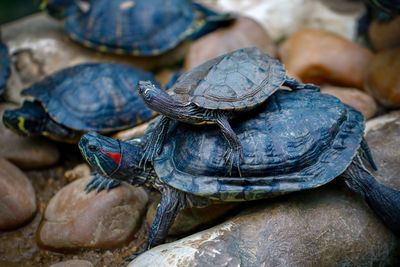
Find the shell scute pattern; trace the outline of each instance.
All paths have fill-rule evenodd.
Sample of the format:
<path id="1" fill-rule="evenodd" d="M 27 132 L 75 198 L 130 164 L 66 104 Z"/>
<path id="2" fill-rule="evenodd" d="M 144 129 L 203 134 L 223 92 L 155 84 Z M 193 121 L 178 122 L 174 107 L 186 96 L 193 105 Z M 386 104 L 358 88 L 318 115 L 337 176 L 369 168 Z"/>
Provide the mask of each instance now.
<path id="1" fill-rule="evenodd" d="M 1 35 L 1 31 L 0 33 L 0 95 L 3 93 L 6 87 L 7 81 L 11 71 L 10 67 L 11 65 L 11 61 L 9 55 L 7 46 L 2 42 Z"/>
<path id="2" fill-rule="evenodd" d="M 242 178 L 232 169 L 232 176 L 226 175 L 228 171 L 222 156 L 226 152 L 227 146 L 217 129 L 211 128 L 201 134 L 192 126 L 181 124 L 169 133 L 175 136 L 164 146 L 162 155 L 154 162 L 155 169 L 161 180 L 180 190 L 212 198 L 233 201 L 252 200 L 319 186 L 325 184 L 339 175 L 345 170 L 358 149 L 362 136 L 364 127 L 362 115 L 350 107 L 343 104 L 337 98 L 309 90 L 291 91 L 280 90 L 264 103 L 253 117 L 245 121 L 241 120 L 232 123 L 232 127 L 237 134 L 244 147 L 244 161 L 241 167 Z M 336 148 L 336 144 L 340 144 L 341 148 Z"/>
<path id="3" fill-rule="evenodd" d="M 192 24 L 195 18 L 195 11 L 190 1 L 184 0 L 153 0 L 149 1 L 141 0 L 132 1 L 128 0 L 98 0 L 90 6 L 88 13 L 82 13 L 78 6 L 74 5 L 66 12 L 66 20 L 65 27 L 71 38 L 87 46 L 104 51 L 141 55 L 153 55 L 162 53 L 174 47 L 186 37 L 180 34 L 186 31 Z"/>
<path id="4" fill-rule="evenodd" d="M 45 109 L 54 120 L 70 128 L 81 131 L 87 131 L 91 130 L 100 131 L 104 131 L 121 129 L 139 122 L 150 119 L 153 115 L 151 110 L 147 108 L 138 95 L 136 86 L 139 80 L 147 79 L 155 81 L 153 76 L 149 73 L 136 69 L 126 65 L 109 63 L 87 63 L 68 68 L 53 74 L 31 87 L 23 91 L 22 95 L 29 95 L 34 97 L 40 101 Z M 137 115 L 135 116 L 129 115 L 134 111 Z"/>

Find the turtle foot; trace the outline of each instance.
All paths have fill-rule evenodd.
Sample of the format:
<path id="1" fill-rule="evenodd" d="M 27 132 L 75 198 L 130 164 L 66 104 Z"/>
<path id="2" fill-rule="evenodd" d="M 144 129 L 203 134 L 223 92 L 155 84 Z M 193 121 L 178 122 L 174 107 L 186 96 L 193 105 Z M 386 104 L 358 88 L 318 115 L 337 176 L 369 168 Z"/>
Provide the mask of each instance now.
<path id="1" fill-rule="evenodd" d="M 88 193 L 94 189 L 97 189 L 96 192 L 97 193 L 104 189 L 106 189 L 107 192 L 111 189 L 120 185 L 120 182 L 109 178 L 104 177 L 98 174 L 96 174 L 92 180 L 85 186 L 86 193 Z"/>
<path id="2" fill-rule="evenodd" d="M 129 261 L 129 262 L 134 260 L 135 259 L 140 255 L 147 251 L 147 249 L 143 249 L 143 250 L 136 252 L 134 252 L 132 256 L 128 258 L 125 259 L 125 261 Z"/>
<path id="3" fill-rule="evenodd" d="M 241 164 L 244 160 L 243 151 L 241 147 L 236 149 L 231 149 L 227 150 L 223 157 L 224 157 L 226 165 L 230 166 L 229 167 L 228 175 L 231 176 L 232 176 L 232 168 L 235 167 L 236 167 L 238 171 L 239 177 L 242 177 L 240 167 Z"/>
<path id="4" fill-rule="evenodd" d="M 148 142 L 145 147 L 144 150 L 143 154 L 139 163 L 139 167 L 141 167 L 145 168 L 148 162 L 151 162 L 160 154 L 161 150 L 161 146 L 158 146 L 152 142 Z"/>

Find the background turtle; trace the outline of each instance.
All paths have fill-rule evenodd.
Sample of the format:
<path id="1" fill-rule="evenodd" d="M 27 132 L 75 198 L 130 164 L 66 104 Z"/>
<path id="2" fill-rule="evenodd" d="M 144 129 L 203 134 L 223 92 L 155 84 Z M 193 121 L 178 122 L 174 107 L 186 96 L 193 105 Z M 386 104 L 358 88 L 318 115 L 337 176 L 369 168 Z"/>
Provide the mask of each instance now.
<path id="1" fill-rule="evenodd" d="M 169 228 L 180 209 L 186 207 L 207 205 L 210 200 L 227 201 L 247 201 L 272 197 L 291 192 L 317 187 L 327 183 L 340 175 L 351 189 L 362 195 L 370 206 L 396 234 L 400 235 L 400 192 L 378 183 L 365 167 L 364 162 L 376 168 L 368 147 L 363 137 L 364 124 L 362 114 L 341 102 L 337 98 L 310 90 L 302 90 L 291 92 L 280 90 L 267 100 L 258 112 L 231 123 L 244 147 L 244 161 L 241 168 L 242 178 L 236 170 L 233 177 L 226 176 L 228 169 L 221 159 L 225 151 L 224 140 L 215 127 L 210 126 L 199 131 L 194 126 L 179 123 L 168 135 L 162 154 L 150 165 L 140 169 L 139 164 L 144 146 L 144 140 L 140 138 L 125 142 L 108 138 L 92 132 L 82 136 L 78 146 L 88 163 L 107 179 L 116 179 L 136 185 L 146 184 L 155 186 L 162 193 L 162 199 L 156 214 L 145 250 L 164 242 Z M 94 178 L 93 184 L 98 184 Z"/>
<path id="2" fill-rule="evenodd" d="M 171 119 L 193 124 L 217 124 L 229 146 L 224 156 L 231 169 L 233 164 L 239 168 L 240 163 L 243 158 L 242 146 L 239 140 L 228 121 L 240 112 L 251 109 L 262 103 L 283 85 L 294 89 L 303 88 L 319 90 L 319 87 L 311 84 L 302 84 L 294 79 L 288 78 L 282 64 L 277 60 L 271 57 L 255 47 L 249 47 L 228 53 L 210 60 L 182 75 L 170 90 L 169 94 L 156 86 L 150 81 L 139 81 L 139 94 L 150 108 L 163 115 L 147 144 L 143 158 L 144 162 L 154 159 L 155 155 L 160 153 Z"/>
<path id="3" fill-rule="evenodd" d="M 219 14 L 201 5 L 188 0 L 100 0 L 85 1 L 61 0 L 46 0 L 45 5 L 50 14 L 58 14 L 65 18 L 65 29 L 72 39 L 88 47 L 97 49 L 103 52 L 111 52 L 119 54 L 128 54 L 146 56 L 159 55 L 175 47 L 185 39 L 195 39 L 233 21 L 233 16 L 229 14 Z"/>
<path id="4" fill-rule="evenodd" d="M 32 101 L 26 100 L 21 108 L 14 110 L 6 110 L 3 116 L 3 122 L 9 128 L 22 135 L 44 135 L 56 140 L 67 142 L 77 142 L 84 131 L 96 131 L 107 132 L 114 131 L 129 127 L 150 119 L 153 115 L 152 111 L 147 108 L 138 95 L 137 88 L 138 81 L 142 79 L 150 79 L 156 82 L 152 74 L 123 64 L 105 63 L 86 63 L 67 68 L 54 73 L 24 90 L 22 94 L 26 96 L 31 96 L 36 100 Z"/>
<path id="5" fill-rule="evenodd" d="M 9 55 L 7 46 L 3 43 L 1 35 L 1 31 L 0 33 L 0 95 L 2 95 L 6 87 L 7 82 L 8 78 L 10 75 L 10 71 L 11 61 Z"/>

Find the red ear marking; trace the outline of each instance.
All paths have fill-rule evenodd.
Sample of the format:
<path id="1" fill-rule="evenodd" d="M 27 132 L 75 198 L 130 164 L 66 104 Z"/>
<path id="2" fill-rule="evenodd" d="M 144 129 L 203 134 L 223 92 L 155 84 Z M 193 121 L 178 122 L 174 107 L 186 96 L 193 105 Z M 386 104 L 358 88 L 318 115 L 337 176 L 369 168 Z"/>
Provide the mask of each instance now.
<path id="1" fill-rule="evenodd" d="M 110 157 L 118 164 L 120 163 L 121 158 L 121 154 L 119 153 L 106 152 L 101 149 L 101 152 L 106 155 Z"/>

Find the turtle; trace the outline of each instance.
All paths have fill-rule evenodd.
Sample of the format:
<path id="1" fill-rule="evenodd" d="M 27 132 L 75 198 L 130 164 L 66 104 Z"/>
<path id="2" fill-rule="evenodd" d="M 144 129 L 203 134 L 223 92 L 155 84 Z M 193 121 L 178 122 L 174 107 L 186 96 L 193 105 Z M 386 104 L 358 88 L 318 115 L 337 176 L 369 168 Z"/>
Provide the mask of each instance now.
<path id="1" fill-rule="evenodd" d="M 119 54 L 130 54 L 136 56 L 154 56 L 162 54 L 174 48 L 183 41 L 187 39 L 194 40 L 218 28 L 229 24 L 235 19 L 235 15 L 228 13 L 220 14 L 200 4 L 187 0 L 98 0 L 85 1 L 63 0 L 45 0 L 43 6 L 52 14 L 65 19 L 65 30 L 72 39 L 85 46 L 96 49 L 102 52 L 109 52 Z"/>
<path id="2" fill-rule="evenodd" d="M 233 121 L 232 125 L 244 147 L 244 162 L 241 169 L 241 174 L 235 169 L 235 177 L 225 175 L 228 168 L 221 159 L 225 151 L 224 140 L 216 127 L 211 125 L 199 130 L 195 126 L 175 121 L 167 136 L 165 145 L 160 156 L 152 162 L 148 162 L 146 168 L 139 165 L 145 146 L 145 142 L 154 124 L 144 136 L 126 141 L 117 140 L 92 132 L 83 135 L 78 145 L 86 161 L 98 172 L 87 187 L 87 191 L 112 181 L 124 181 L 134 185 L 153 186 L 161 192 L 162 197 L 143 252 L 164 242 L 168 231 L 180 209 L 187 207 L 205 207 L 213 201 L 249 201 L 273 197 L 292 192 L 315 188 L 323 185 L 340 176 L 352 190 L 363 196 L 369 205 L 392 231 L 400 236 L 400 191 L 385 186 L 377 182 L 367 167 L 377 169 L 366 141 L 363 136 L 364 126 L 363 116 L 353 108 L 344 104 L 334 96 L 322 94 L 313 90 L 304 90 L 295 91 L 279 90 L 255 111 L 247 116 Z"/>
<path id="3" fill-rule="evenodd" d="M 2 38 L 1 31 L 0 34 L 0 95 L 2 95 L 6 88 L 7 81 L 9 76 L 10 76 L 11 70 L 11 61 L 9 56 L 9 52 L 7 46 L 3 43 Z"/>
<path id="4" fill-rule="evenodd" d="M 304 84 L 287 76 L 282 64 L 276 59 L 265 53 L 256 47 L 249 47 L 236 50 L 212 59 L 186 73 L 181 75 L 177 82 L 166 92 L 149 81 L 140 81 L 138 86 L 139 94 L 148 107 L 162 115 L 162 119 L 160 120 L 146 146 L 145 152 L 142 159 L 143 163 L 153 160 L 160 153 L 171 119 L 193 124 L 217 124 L 228 145 L 224 158 L 231 169 L 235 165 L 240 171 L 240 163 L 243 159 L 242 145 L 229 123 L 230 118 L 242 115 L 244 111 L 250 110 L 262 103 L 282 86 L 287 86 L 293 89 L 310 89 L 317 90 L 321 88 L 312 84 Z"/>
<path id="5" fill-rule="evenodd" d="M 52 74 L 22 91 L 22 95 L 33 97 L 35 100 L 25 100 L 21 108 L 5 111 L 3 117 L 4 124 L 13 131 L 21 135 L 43 135 L 55 140 L 73 143 L 77 143 L 83 132 L 92 131 L 110 132 L 130 127 L 151 119 L 155 114 L 152 110 L 148 109 L 139 96 L 137 90 L 137 84 L 140 79 L 150 79 L 157 83 L 151 73 L 124 64 L 106 63 L 84 63 L 63 69 Z"/>

